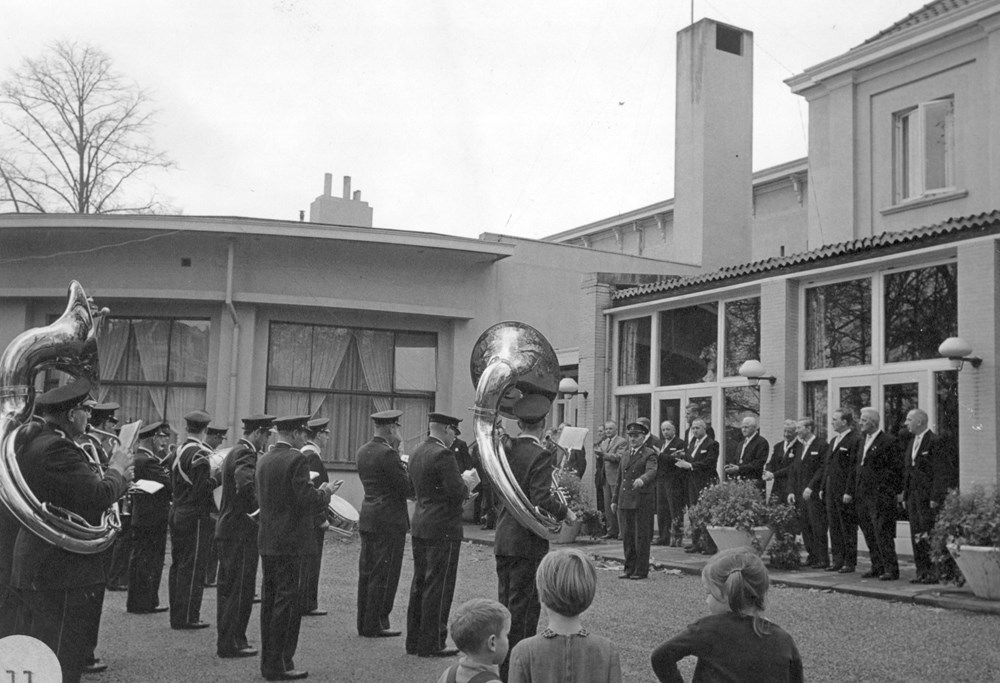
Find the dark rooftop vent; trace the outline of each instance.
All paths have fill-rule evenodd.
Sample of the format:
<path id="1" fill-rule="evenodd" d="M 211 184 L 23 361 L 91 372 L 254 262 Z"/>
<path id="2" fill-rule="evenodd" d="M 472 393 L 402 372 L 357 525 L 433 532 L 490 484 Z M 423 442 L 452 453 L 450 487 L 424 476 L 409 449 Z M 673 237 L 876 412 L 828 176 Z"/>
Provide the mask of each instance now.
<path id="1" fill-rule="evenodd" d="M 736 55 L 742 55 L 742 32 L 738 29 L 720 24 L 716 24 L 716 49 Z"/>

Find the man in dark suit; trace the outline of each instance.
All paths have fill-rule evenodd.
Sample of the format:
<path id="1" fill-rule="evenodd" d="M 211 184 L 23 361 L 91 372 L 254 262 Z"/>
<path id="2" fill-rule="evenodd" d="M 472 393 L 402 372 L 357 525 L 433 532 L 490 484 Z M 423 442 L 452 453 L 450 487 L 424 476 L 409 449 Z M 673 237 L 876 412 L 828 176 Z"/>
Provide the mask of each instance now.
<path id="1" fill-rule="evenodd" d="M 397 449 L 402 410 L 386 410 L 370 415 L 374 425 L 374 437 L 359 449 L 356 455 L 357 472 L 364 489 L 364 495 L 359 522 L 361 545 L 358 576 L 357 613 L 357 632 L 362 637 L 392 637 L 401 635 L 401 630 L 390 628 L 390 617 L 399 580 L 404 552 L 406 533 L 410 527 L 406 500 L 413 494 L 406 468 Z"/>
<path id="2" fill-rule="evenodd" d="M 409 474 L 416 499 L 416 504 L 411 522 L 414 569 L 407 614 L 406 652 L 426 657 L 449 657 L 457 654 L 457 649 L 446 647 L 447 624 L 455 587 L 459 554 L 463 533 L 461 517 L 463 503 L 469 493 L 450 446 L 454 440 L 460 419 L 436 412 L 429 415 L 429 437 L 414 451 L 409 464 Z"/>
<path id="3" fill-rule="evenodd" d="M 662 445 L 657 454 L 656 502 L 659 535 L 653 544 L 681 547 L 683 539 L 684 512 L 687 501 L 687 471 L 674 466 L 678 457 L 684 456 L 685 444 L 677 435 L 675 425 L 670 421 L 663 421 L 660 426 Z"/>
<path id="4" fill-rule="evenodd" d="M 498 582 L 498 600 L 511 611 L 508 656 L 501 665 L 501 678 L 506 681 L 509 665 L 509 650 L 523 639 L 535 635 L 541 608 L 535 578 L 538 566 L 549 549 L 549 542 L 520 524 L 505 505 L 498 520 L 494 549 Z M 528 394 L 513 405 L 512 411 L 518 419 L 519 435 L 511 441 L 507 453 L 508 461 L 516 482 L 534 506 L 547 512 L 557 519 L 575 520 L 575 515 L 552 494 L 553 455 L 538 442 L 552 401 L 536 394 Z"/>
<path id="5" fill-rule="evenodd" d="M 834 435 L 829 445 L 819 491 L 825 503 L 833 564 L 827 570 L 843 573 L 854 573 L 857 562 L 857 542 L 858 524 L 853 504 L 844 503 L 844 496 L 848 491 L 848 482 L 856 468 L 859 450 L 864 441 L 854 428 L 854 415 L 847 409 L 841 408 L 832 412 L 831 423 Z"/>
<path id="6" fill-rule="evenodd" d="M 824 569 L 830 567 L 827 537 L 827 523 L 825 506 L 818 493 L 825 471 L 825 459 L 828 447 L 824 439 L 815 436 L 815 424 L 812 418 L 805 417 L 797 420 L 797 438 L 802 445 L 799 457 L 795 459 L 790 478 L 792 485 L 790 492 L 790 501 L 796 505 L 804 542 L 807 552 L 807 563 L 811 568 Z"/>
<path id="7" fill-rule="evenodd" d="M 257 541 L 258 527 L 257 519 L 258 509 L 255 478 L 258 457 L 268 440 L 275 416 L 258 414 L 243 418 L 243 436 L 227 455 L 221 467 L 222 491 L 219 516 L 215 533 L 220 559 L 217 594 L 217 653 L 220 658 L 231 658 L 257 656 L 258 650 L 250 647 L 246 633 L 251 614 L 256 583 L 259 558 Z"/>
<path id="8" fill-rule="evenodd" d="M 218 471 L 213 469 L 210 460 L 212 451 L 204 441 L 211 418 L 205 411 L 195 410 L 184 416 L 187 434 L 172 465 L 173 504 L 169 518 L 172 561 L 168 577 L 168 588 L 171 627 L 175 629 L 198 629 L 208 627 L 208 623 L 201 621 L 200 614 L 209 543 L 214 531 L 210 516 L 215 507 L 213 491 L 219 484 Z"/>
<path id="9" fill-rule="evenodd" d="M 107 576 L 104 554 L 77 554 L 49 543 L 22 526 L 17 532 L 13 550 L 10 583 L 19 600 L 15 634 L 31 636 L 45 643 L 57 656 L 65 683 L 78 683 L 88 655 L 92 651 L 101 615 L 101 601 Z M 103 515 L 125 492 L 132 478 L 133 466 L 132 455 L 119 447 L 112 452 L 105 472 L 71 439 L 85 433 L 91 408 L 85 403 L 92 385 L 85 379 L 79 379 L 44 393 L 35 400 L 35 408 L 44 421 L 27 425 L 16 449 L 17 463 L 25 482 L 39 500 L 77 514 L 93 525 L 99 524 Z"/>
<path id="10" fill-rule="evenodd" d="M 896 500 L 902 489 L 903 462 L 893 438 L 880 429 L 880 414 L 872 408 L 863 408 L 859 422 L 864 439 L 859 454 L 857 467 L 848 483 L 848 491 L 854 491 L 844 496 L 844 503 L 855 502 L 859 524 L 871 555 L 871 569 L 861 576 L 865 578 L 878 578 L 886 581 L 899 579 L 899 570 L 895 547 L 896 511 Z"/>
<path id="11" fill-rule="evenodd" d="M 139 614 L 167 611 L 168 607 L 160 607 L 158 592 L 164 565 L 168 519 L 172 491 L 170 471 L 165 463 L 170 432 L 167 422 L 156 422 L 143 428 L 139 434 L 140 444 L 135 457 L 135 479 L 158 484 L 163 487 L 151 494 L 137 489 L 133 494 L 132 530 L 133 540 L 129 571 L 128 591 L 126 606 L 127 612 Z"/>
<path id="12" fill-rule="evenodd" d="M 691 440 L 682 458 L 678 458 L 675 466 L 688 471 L 688 506 L 695 505 L 703 489 L 718 482 L 717 466 L 719 455 L 719 444 L 707 434 L 707 423 L 699 417 L 690 426 Z M 684 552 L 691 553 L 714 554 L 717 550 L 714 543 L 703 526 L 692 525 L 691 533 L 692 543 Z"/>
<path id="13" fill-rule="evenodd" d="M 328 612 L 319 608 L 318 595 L 323 547 L 326 531 L 328 525 L 324 511 L 314 518 L 314 534 L 317 547 L 317 553 L 304 557 L 302 565 L 302 593 L 303 603 L 302 607 L 304 616 L 325 616 Z M 321 456 L 321 444 L 325 446 L 329 433 L 328 426 L 329 418 L 316 418 L 307 422 L 308 434 L 306 442 L 300 450 L 306 456 L 313 485 L 317 488 L 330 480 Z"/>
<path id="14" fill-rule="evenodd" d="M 623 450 L 627 447 L 627 441 L 618 434 L 618 428 L 616 422 L 609 421 L 604 425 L 603 439 L 594 446 L 595 454 L 603 463 L 603 492 L 607 533 L 603 538 L 608 539 L 617 539 L 619 535 L 619 517 L 610 509 L 613 495 L 613 487 L 617 484 L 619 468 Z"/>
<path id="15" fill-rule="evenodd" d="M 692 439 L 692 426 L 695 420 L 701 419 L 705 424 L 705 432 L 708 437 L 714 440 L 715 436 L 714 430 L 711 426 L 710 421 L 711 417 L 702 414 L 702 406 L 698 403 L 691 401 L 685 407 L 685 422 L 687 426 L 684 436 L 684 440 L 687 447 L 690 446 Z"/>
<path id="16" fill-rule="evenodd" d="M 949 464 L 937 435 L 928 428 L 928 416 L 924 410 L 915 409 L 908 412 L 905 423 L 911 436 L 905 443 L 903 450 L 905 461 L 903 497 L 909 519 L 916 571 L 916 576 L 910 583 L 937 584 L 938 580 L 934 566 L 931 561 L 929 535 L 934 526 L 937 514 L 946 497 L 950 478 Z"/>
<path id="17" fill-rule="evenodd" d="M 604 513 L 605 509 L 604 491 L 605 477 L 603 458 L 602 454 L 597 451 L 596 446 L 600 444 L 603 440 L 605 435 L 605 429 L 603 424 L 597 426 L 592 437 L 592 442 L 595 446 L 594 459 L 593 477 L 595 489 L 595 499 L 596 509 Z"/>
<path id="18" fill-rule="evenodd" d="M 261 644 L 261 672 L 266 680 L 291 680 L 306 678 L 309 672 L 295 669 L 294 662 L 301 622 L 301 595 L 300 582 L 302 558 L 317 552 L 314 519 L 327 505 L 336 486 L 328 482 L 317 488 L 310 482 L 308 462 L 299 449 L 305 444 L 309 434 L 307 423 L 309 415 L 278 418 L 274 423 L 279 435 L 273 447 L 258 460 L 255 479 L 259 508 L 258 546 L 263 572 L 260 620 Z"/>
<path id="19" fill-rule="evenodd" d="M 751 415 L 743 418 L 740 428 L 744 438 L 740 448 L 740 452 L 737 462 L 725 465 L 724 470 L 728 478 L 732 478 L 753 481 L 762 491 L 764 487 L 763 474 L 764 465 L 767 460 L 769 443 L 759 432 L 757 419 Z"/>
<path id="20" fill-rule="evenodd" d="M 796 420 L 786 419 L 783 424 L 783 439 L 775 443 L 771 454 L 765 464 L 762 479 L 766 486 L 769 481 L 773 482 L 770 493 L 767 499 L 768 503 L 786 503 L 788 491 L 788 476 L 800 450 L 800 443 L 796 437 Z"/>
<path id="21" fill-rule="evenodd" d="M 620 514 L 625 568 L 619 578 L 640 580 L 648 577 L 650 547 L 655 506 L 655 482 L 657 471 L 657 455 L 654 449 L 646 445 L 647 429 L 643 423 L 636 421 L 625 426 L 628 444 L 619 469 L 619 481 L 614 490 L 612 510 Z"/>

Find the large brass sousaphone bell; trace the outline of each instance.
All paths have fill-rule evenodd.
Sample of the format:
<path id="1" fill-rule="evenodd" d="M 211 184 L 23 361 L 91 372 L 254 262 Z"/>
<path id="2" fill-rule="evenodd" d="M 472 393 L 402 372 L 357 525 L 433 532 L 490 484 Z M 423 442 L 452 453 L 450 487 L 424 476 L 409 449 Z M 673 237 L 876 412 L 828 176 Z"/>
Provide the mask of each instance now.
<path id="1" fill-rule="evenodd" d="M 30 329 L 17 336 L 8 346 L 0 358 L 0 500 L 19 522 L 42 539 L 67 551 L 84 554 L 98 553 L 111 546 L 119 529 L 114 507 L 104 513 L 100 524 L 93 525 L 71 512 L 40 502 L 23 479 L 16 458 L 15 445 L 19 433 L 31 419 L 35 396 L 34 384 L 37 373 L 49 368 L 61 370 L 77 377 L 85 377 L 96 385 L 99 380 L 95 317 L 103 313 L 94 310 L 81 285 L 74 280 L 69 287 L 69 302 L 61 317 L 48 326 Z"/>
<path id="2" fill-rule="evenodd" d="M 477 388 L 473 425 L 483 467 L 510 511 L 521 524 L 543 538 L 551 539 L 559 533 L 561 523 L 546 512 L 536 508 L 513 477 L 498 429 L 501 417 L 514 418 L 510 410 L 516 400 L 525 394 L 536 393 L 552 399 L 557 395 L 560 376 L 559 363 L 554 350 L 545 337 L 533 327 L 521 322 L 508 321 L 496 324 L 481 334 L 473 349 L 470 363 L 472 379 Z"/>

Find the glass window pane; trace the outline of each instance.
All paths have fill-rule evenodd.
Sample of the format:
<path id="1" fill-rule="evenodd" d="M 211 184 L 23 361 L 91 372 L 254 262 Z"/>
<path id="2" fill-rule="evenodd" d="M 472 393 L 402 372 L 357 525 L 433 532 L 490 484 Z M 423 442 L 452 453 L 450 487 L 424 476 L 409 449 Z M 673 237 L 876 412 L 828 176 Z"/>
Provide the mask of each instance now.
<path id="1" fill-rule="evenodd" d="M 355 462 L 355 455 L 358 448 L 371 439 L 371 421 L 369 416 L 378 410 L 371 396 L 335 394 L 327 396 L 316 417 L 326 417 L 330 419 L 331 434 L 328 449 L 323 455 L 324 461 L 337 462 Z"/>
<path id="2" fill-rule="evenodd" d="M 427 420 L 429 414 L 433 408 L 433 400 L 424 398 L 396 398 L 393 403 L 393 408 L 404 412 L 400 420 L 400 431 L 402 442 L 400 449 L 402 453 L 411 454 L 415 451 L 416 447 L 426 439 L 428 425 Z M 470 442 L 474 439 L 470 429 L 461 431 L 471 433 L 467 438 L 463 433 L 463 438 Z"/>
<path id="3" fill-rule="evenodd" d="M 872 406 L 872 400 L 871 387 L 866 385 L 861 386 L 841 387 L 839 393 L 839 407 L 851 411 L 855 419 L 855 424 L 860 417 L 861 408 Z"/>
<path id="4" fill-rule="evenodd" d="M 660 312 L 660 384 L 665 386 L 716 381 L 717 377 L 717 365 L 718 303 L 712 302 L 700 305 Z"/>
<path id="5" fill-rule="evenodd" d="M 310 414 L 310 396 L 307 392 L 279 391 L 271 390 L 266 393 L 265 412 L 279 417 L 284 416 Z"/>
<path id="6" fill-rule="evenodd" d="M 743 437 L 740 428 L 744 417 L 759 417 L 759 387 L 741 386 L 725 388 L 723 392 L 724 404 L 724 424 L 723 435 L 716 434 L 716 439 L 722 438 L 722 448 L 725 455 L 725 463 L 738 463 Z"/>
<path id="7" fill-rule="evenodd" d="M 619 386 L 649 383 L 650 379 L 651 331 L 651 317 L 645 317 L 629 320 L 620 321 L 619 328 L 618 382 Z"/>
<path id="8" fill-rule="evenodd" d="M 332 385 L 334 390 L 359 391 L 368 392 L 369 388 L 366 382 L 356 339 L 352 339 L 345 354 Z"/>
<path id="9" fill-rule="evenodd" d="M 312 336 L 310 379 L 309 387 L 321 389 L 329 389 L 333 383 L 334 378 L 340 367 L 353 337 L 352 331 L 346 328 L 327 326 L 317 326 L 311 328 Z"/>
<path id="10" fill-rule="evenodd" d="M 166 391 L 166 404 L 165 413 L 169 419 L 178 424 L 178 431 L 183 427 L 181 418 L 191 411 L 206 408 L 206 389 L 202 387 L 169 387 Z M 225 424 L 225 418 L 217 415 L 214 421 L 219 424 Z"/>
<path id="11" fill-rule="evenodd" d="M 814 418 L 817 436 L 825 439 L 828 432 L 828 419 L 829 415 L 828 404 L 828 389 L 826 381 L 817 381 L 803 383 L 804 397 L 804 416 Z"/>
<path id="12" fill-rule="evenodd" d="M 167 380 L 167 368 L 171 321 L 163 319 L 138 319 L 133 321 L 134 338 L 143 380 L 153 382 L 161 382 Z"/>
<path id="13" fill-rule="evenodd" d="M 618 397 L 618 409 L 619 431 L 624 433 L 626 425 L 635 421 L 640 417 L 646 417 L 651 419 L 651 397 L 647 394 L 642 395 L 622 396 Z"/>
<path id="14" fill-rule="evenodd" d="M 948 488 L 958 487 L 959 459 L 958 437 L 959 423 L 958 382 L 958 372 L 954 370 L 934 372 L 936 411 L 936 425 L 931 426 L 939 436 L 944 447 L 944 453 L 950 464 Z"/>
<path id="15" fill-rule="evenodd" d="M 274 323 L 270 326 L 268 384 L 272 386 L 304 387 L 309 386 L 309 382 L 312 354 L 312 328 L 304 325 Z"/>
<path id="16" fill-rule="evenodd" d="M 925 154 L 924 183 L 924 190 L 945 188 L 950 186 L 948 155 L 954 104 L 951 98 L 927 103 L 924 107 L 924 148 Z"/>
<path id="17" fill-rule="evenodd" d="M 871 364 L 871 278 L 856 280 L 811 288 L 806 291 L 806 368 L 811 369 L 866 365 Z"/>
<path id="18" fill-rule="evenodd" d="M 904 426 L 906 416 L 909 411 L 919 407 L 919 384 L 915 383 L 885 384 L 884 389 L 884 404 L 882 414 L 882 429 L 891 436 L 898 437 Z"/>
<path id="19" fill-rule="evenodd" d="M 400 334 L 396 336 L 394 371 L 394 388 L 398 391 L 436 391 L 436 335 L 426 334 Z"/>
<path id="20" fill-rule="evenodd" d="M 210 321 L 176 320 L 172 324 L 170 343 L 169 381 L 207 383 L 208 369 Z"/>
<path id="21" fill-rule="evenodd" d="M 953 263 L 934 267 L 887 274 L 884 279 L 885 285 L 884 323 L 885 333 L 885 362 L 897 362 L 939 358 L 937 348 L 946 338 L 957 335 L 957 265 Z"/>
<path id="22" fill-rule="evenodd" d="M 725 303 L 725 341 L 724 360 L 725 376 L 737 376 L 740 365 L 747 360 L 760 358 L 760 299 L 755 297 Z"/>

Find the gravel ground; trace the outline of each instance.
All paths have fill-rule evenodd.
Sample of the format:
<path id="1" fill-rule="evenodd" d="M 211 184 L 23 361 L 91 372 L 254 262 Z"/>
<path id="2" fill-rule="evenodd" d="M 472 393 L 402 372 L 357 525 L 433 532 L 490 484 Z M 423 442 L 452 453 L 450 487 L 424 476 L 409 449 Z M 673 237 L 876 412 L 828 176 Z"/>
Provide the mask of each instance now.
<path id="1" fill-rule="evenodd" d="M 804 659 L 806 681 L 920 682 L 925 681 L 1000 681 L 1000 617 L 913 606 L 815 590 L 772 587 L 768 616 L 793 636 Z M 330 615 L 304 619 L 295 666 L 311 671 L 309 680 L 353 682 L 422 681 L 433 683 L 451 661 L 418 658 L 404 654 L 402 638 L 360 639 L 354 631 L 358 545 L 329 538 L 325 547 L 320 602 Z M 204 680 L 221 681 L 263 680 L 259 675 L 259 659 L 221 660 L 215 657 L 215 590 L 207 588 L 201 618 L 214 626 L 202 631 L 170 631 L 166 615 L 129 615 L 124 612 L 125 593 L 107 593 L 98 654 L 111 666 L 105 673 L 84 677 L 88 683 L 131 681 L 151 682 Z M 601 571 L 597 599 L 583 619 L 589 630 L 611 638 L 620 648 L 624 682 L 655 681 L 649 663 L 650 652 L 662 641 L 707 613 L 700 581 L 695 577 L 656 571 L 647 582 L 617 581 L 618 567 L 608 566 Z M 462 550 L 454 605 L 475 596 L 495 596 L 496 582 L 492 548 L 465 543 Z M 403 627 L 413 558 L 408 547 L 393 616 L 393 626 Z M 259 616 L 256 607 L 250 625 L 250 642 L 259 645 Z M 689 658 L 680 665 L 688 681 L 693 671 L 694 660 Z M 166 602 L 165 577 L 160 600 Z"/>

